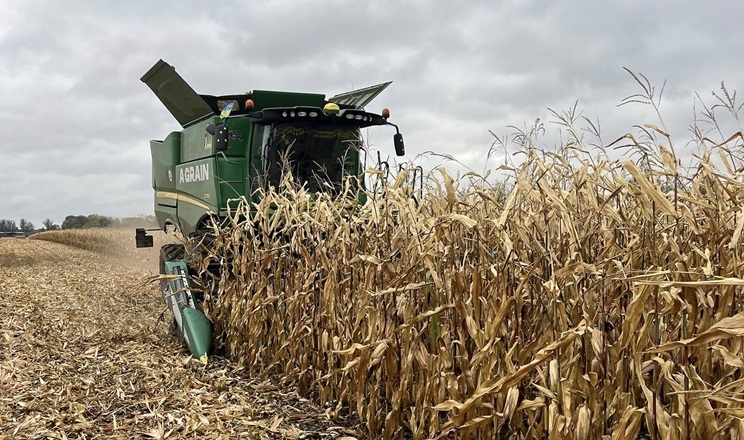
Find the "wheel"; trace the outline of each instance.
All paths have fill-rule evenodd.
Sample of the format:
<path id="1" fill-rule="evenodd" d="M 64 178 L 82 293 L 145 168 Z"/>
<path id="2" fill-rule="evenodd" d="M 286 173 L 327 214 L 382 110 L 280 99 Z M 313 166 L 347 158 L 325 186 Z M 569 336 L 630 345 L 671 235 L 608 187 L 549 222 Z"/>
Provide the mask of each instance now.
<path id="1" fill-rule="evenodd" d="M 159 272 L 162 276 L 166 274 L 165 267 L 165 261 L 176 261 L 183 260 L 185 255 L 185 247 L 181 244 L 166 244 L 160 248 L 159 265 Z M 175 317 L 169 307 L 169 311 L 171 314 L 171 321 L 169 325 L 169 333 L 173 336 L 182 341 L 182 337 L 180 334 Z M 167 287 L 167 280 L 160 280 L 160 290 L 161 296 Z M 166 303 L 168 306 L 168 302 L 166 298 Z"/>
<path id="2" fill-rule="evenodd" d="M 160 248 L 159 263 L 159 273 L 162 275 L 166 274 L 165 269 L 165 261 L 183 261 L 185 254 L 185 247 L 181 244 L 166 244 Z M 161 294 L 166 287 L 166 281 L 161 279 L 160 288 Z"/>

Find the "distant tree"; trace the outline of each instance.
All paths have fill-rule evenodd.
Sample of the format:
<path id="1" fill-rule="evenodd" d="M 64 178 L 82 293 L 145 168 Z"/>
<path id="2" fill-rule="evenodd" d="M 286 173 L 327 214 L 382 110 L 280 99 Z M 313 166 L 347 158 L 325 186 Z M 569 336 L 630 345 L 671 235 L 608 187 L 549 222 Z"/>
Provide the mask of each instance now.
<path id="1" fill-rule="evenodd" d="M 3 219 L 1 220 L 0 221 L 0 232 L 14 232 L 18 230 L 18 229 L 14 220 Z"/>
<path id="2" fill-rule="evenodd" d="M 80 229 L 84 227 L 87 221 L 87 216 L 82 215 L 76 216 L 72 215 L 68 215 L 63 222 L 60 229 Z"/>
<path id="3" fill-rule="evenodd" d="M 44 227 L 47 231 L 54 230 L 58 230 L 59 226 L 53 223 L 55 222 L 47 217 L 42 223 Z"/>
<path id="4" fill-rule="evenodd" d="M 21 231 L 26 232 L 31 232 L 35 229 L 33 223 L 28 220 L 24 218 L 21 218 L 19 223 L 19 227 Z"/>
<path id="5" fill-rule="evenodd" d="M 87 216 L 83 215 L 73 216 L 75 215 L 68 215 L 62 223 L 62 229 L 100 228 L 104 228 L 110 226 L 116 222 L 114 218 L 97 214 L 91 214 Z"/>
<path id="6" fill-rule="evenodd" d="M 84 226 L 86 228 L 103 228 L 109 226 L 114 222 L 113 218 L 96 214 L 92 214 L 87 217 L 87 220 Z"/>

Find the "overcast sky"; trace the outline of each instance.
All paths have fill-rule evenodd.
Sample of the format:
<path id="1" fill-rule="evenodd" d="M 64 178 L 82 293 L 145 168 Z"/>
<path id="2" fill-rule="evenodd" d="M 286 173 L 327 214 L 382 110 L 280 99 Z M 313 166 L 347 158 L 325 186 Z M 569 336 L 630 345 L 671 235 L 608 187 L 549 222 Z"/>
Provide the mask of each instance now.
<path id="1" fill-rule="evenodd" d="M 39 226 L 46 217 L 60 224 L 66 215 L 95 213 L 117 217 L 153 214 L 149 139 L 160 139 L 180 127 L 140 78 L 160 57 L 173 65 L 198 93 L 219 95 L 262 89 L 305 91 L 333 94 L 390 80 L 394 83 L 366 108 L 372 112 L 388 106 L 405 137 L 409 159 L 426 151 L 454 155 L 464 166 L 449 165 L 455 172 L 470 168 L 478 173 L 503 161 L 497 157 L 485 160 L 493 139 L 488 130 L 503 136 L 511 131 L 507 126 L 550 120 L 548 109 L 567 110 L 577 99 L 584 115 L 601 120 L 605 139 L 610 141 L 630 130 L 633 124 L 658 123 L 650 107 L 616 107 L 625 96 L 641 91 L 623 67 L 645 74 L 657 88 L 667 79 L 661 107 L 670 130 L 682 136 L 693 120 L 695 91 L 707 100 L 723 80 L 730 89 L 743 89 L 744 58 L 742 54 L 744 3 L 732 1 L 367 1 L 328 1 L 318 0 L 219 2 L 189 1 L 37 1 L 1 0 L 0 13 L 0 218 L 28 218 Z M 391 128 L 378 127 L 369 131 L 372 148 L 394 158 Z M 423 164 L 434 167 L 436 161 L 430 157 Z"/>

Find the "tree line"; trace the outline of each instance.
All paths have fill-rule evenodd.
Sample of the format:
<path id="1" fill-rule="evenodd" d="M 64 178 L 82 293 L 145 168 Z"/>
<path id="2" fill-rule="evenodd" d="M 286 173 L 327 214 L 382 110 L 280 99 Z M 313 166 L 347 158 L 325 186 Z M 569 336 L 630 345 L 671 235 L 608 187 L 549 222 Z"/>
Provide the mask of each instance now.
<path id="1" fill-rule="evenodd" d="M 22 217 L 17 224 L 15 220 L 5 219 L 0 219 L 0 232 L 22 232 L 26 233 L 65 229 L 81 229 L 94 228 L 119 227 L 157 227 L 157 222 L 154 216 L 146 216 L 118 218 L 94 214 L 89 215 L 67 215 L 61 225 L 56 224 L 52 219 L 47 218 L 42 223 L 43 227 L 37 229 L 33 223 Z"/>
<path id="2" fill-rule="evenodd" d="M 16 224 L 15 220 L 0 219 L 0 232 L 33 232 L 35 229 L 33 223 L 24 218 L 21 218 L 18 225 Z"/>

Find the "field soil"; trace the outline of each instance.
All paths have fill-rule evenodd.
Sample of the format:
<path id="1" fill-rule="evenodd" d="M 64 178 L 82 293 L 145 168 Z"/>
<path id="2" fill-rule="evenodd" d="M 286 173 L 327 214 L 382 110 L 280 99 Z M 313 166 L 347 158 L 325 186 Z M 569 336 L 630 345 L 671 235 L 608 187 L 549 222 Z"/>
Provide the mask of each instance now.
<path id="1" fill-rule="evenodd" d="M 42 240 L 7 238 L 0 242 L 0 438 L 172 438 L 351 438 L 359 436 L 357 432 L 329 421 L 325 411 L 291 390 L 245 377 L 226 360 L 218 356 L 212 357 L 206 366 L 191 358 L 187 349 L 168 334 L 164 303 L 153 280 L 157 273 L 157 249 L 121 252 L 114 246 L 110 252 L 97 252 Z"/>

